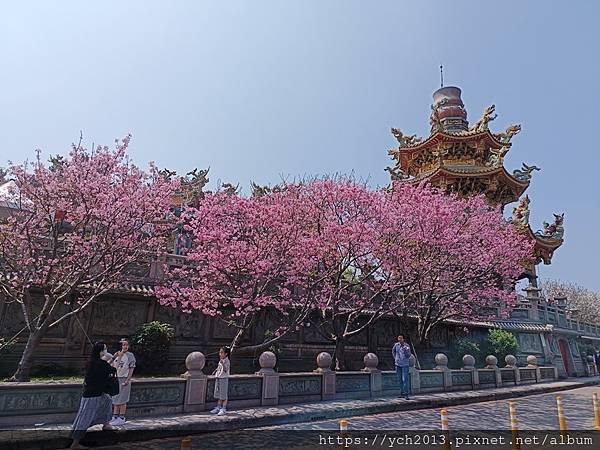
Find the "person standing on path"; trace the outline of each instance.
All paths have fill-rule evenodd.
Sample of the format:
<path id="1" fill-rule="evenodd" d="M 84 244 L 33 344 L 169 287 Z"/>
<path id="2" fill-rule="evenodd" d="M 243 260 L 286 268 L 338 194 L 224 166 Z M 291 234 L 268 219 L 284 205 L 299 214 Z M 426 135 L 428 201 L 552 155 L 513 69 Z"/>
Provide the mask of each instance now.
<path id="1" fill-rule="evenodd" d="M 121 350 L 115 353 L 111 363 L 116 369 L 119 382 L 119 394 L 112 397 L 113 409 L 113 417 L 110 423 L 113 426 L 120 426 L 126 423 L 126 416 L 125 418 L 127 404 L 130 398 L 131 386 L 131 380 L 136 364 L 135 356 L 129 350 L 129 341 L 124 338 L 120 340 L 121 346 Z"/>
<path id="2" fill-rule="evenodd" d="M 116 373 L 116 368 L 110 366 L 103 358 L 107 350 L 104 342 L 96 342 L 93 346 L 91 354 L 86 366 L 86 371 L 84 381 L 84 387 L 79 409 L 73 424 L 73 430 L 71 434 L 73 441 L 71 448 L 74 449 L 81 448 L 80 441 L 85 434 L 87 429 L 94 425 L 103 424 L 103 430 L 109 430 L 113 428 L 110 424 L 111 416 L 111 398 L 106 392 L 108 381 L 112 374 Z"/>
<path id="3" fill-rule="evenodd" d="M 401 396 L 408 400 L 409 398 L 409 361 L 411 354 L 410 346 L 405 341 L 404 335 L 400 334 L 397 339 L 399 340 L 394 345 L 392 349 L 392 354 L 395 364 L 396 372 L 401 389 Z"/>
<path id="4" fill-rule="evenodd" d="M 230 351 L 229 347 L 222 347 L 219 351 L 219 355 L 220 359 L 217 368 L 214 373 L 215 377 L 215 384 L 213 396 L 218 400 L 216 407 L 209 412 L 212 414 L 222 415 L 226 414 L 226 407 L 228 399 L 228 378 L 230 374 L 230 359 L 229 361 Z"/>

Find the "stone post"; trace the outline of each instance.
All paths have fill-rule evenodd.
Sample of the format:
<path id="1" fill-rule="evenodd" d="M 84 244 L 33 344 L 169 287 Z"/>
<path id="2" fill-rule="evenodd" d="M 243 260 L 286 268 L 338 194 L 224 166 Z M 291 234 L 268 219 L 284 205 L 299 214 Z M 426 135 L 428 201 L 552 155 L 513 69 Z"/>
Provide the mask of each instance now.
<path id="1" fill-rule="evenodd" d="M 376 354 L 372 353 L 368 353 L 364 356 L 363 361 L 365 366 L 361 371 L 370 373 L 370 388 L 372 397 L 381 395 L 382 391 L 382 375 L 381 370 L 377 369 L 378 363 L 378 358 Z"/>
<path id="2" fill-rule="evenodd" d="M 335 372 L 331 371 L 332 357 L 328 352 L 322 352 L 318 354 L 316 359 L 318 368 L 314 372 L 322 374 L 322 400 L 330 400 L 335 399 L 336 387 L 336 376 Z"/>
<path id="3" fill-rule="evenodd" d="M 435 357 L 435 361 L 436 365 L 434 368 L 435 370 L 439 370 L 443 372 L 444 390 L 449 390 L 452 386 L 452 380 L 451 371 L 448 367 L 448 359 L 446 355 L 442 353 L 438 353 Z"/>
<path id="4" fill-rule="evenodd" d="M 259 363 L 261 368 L 256 374 L 262 377 L 262 387 L 261 406 L 272 406 L 278 404 L 279 380 L 279 374 L 274 369 L 276 362 L 276 355 L 270 351 L 264 351 L 259 358 Z"/>
<path id="5" fill-rule="evenodd" d="M 513 355 L 508 354 L 510 355 L 506 355 L 505 360 L 506 365 L 505 368 L 509 368 L 513 370 L 514 374 L 515 385 L 519 385 L 520 383 L 520 373 L 517 366 L 517 358 Z"/>
<path id="6" fill-rule="evenodd" d="M 415 356 L 411 354 L 409 361 L 409 374 L 410 388 L 411 394 L 418 394 L 420 391 L 420 378 L 419 371 L 416 367 L 416 360 Z"/>
<path id="7" fill-rule="evenodd" d="M 527 358 L 527 368 L 533 368 L 537 370 L 535 370 L 536 382 L 540 382 L 541 380 L 541 374 L 537 361 L 537 357 L 533 355 L 528 355 Z"/>
<path id="8" fill-rule="evenodd" d="M 199 351 L 189 353 L 185 361 L 187 372 L 180 376 L 186 379 L 185 397 L 184 399 L 183 412 L 196 412 L 205 410 L 205 402 L 207 386 L 207 377 L 202 371 L 205 365 L 205 356 Z"/>
<path id="9" fill-rule="evenodd" d="M 471 355 L 467 354 L 462 357 L 463 365 L 463 370 L 471 371 L 472 377 L 472 381 L 473 389 L 477 389 L 479 386 L 479 381 L 478 372 L 475 366 L 475 358 Z"/>
<path id="10" fill-rule="evenodd" d="M 485 368 L 488 369 L 492 369 L 495 371 L 495 375 L 496 385 L 498 387 L 502 386 L 502 383 L 501 372 L 497 364 L 498 362 L 497 358 L 493 355 L 488 355 L 485 360 L 486 364 Z"/>
<path id="11" fill-rule="evenodd" d="M 588 376 L 593 376 L 598 375 L 598 373 L 596 365 L 594 361 L 594 356 L 590 355 L 587 355 L 586 357 L 588 372 Z"/>

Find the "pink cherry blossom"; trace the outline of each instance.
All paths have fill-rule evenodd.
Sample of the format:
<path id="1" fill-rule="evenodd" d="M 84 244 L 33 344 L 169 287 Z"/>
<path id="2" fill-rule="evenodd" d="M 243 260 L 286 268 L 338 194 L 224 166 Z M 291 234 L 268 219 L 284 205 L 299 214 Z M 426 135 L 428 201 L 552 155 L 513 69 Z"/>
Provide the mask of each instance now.
<path id="1" fill-rule="evenodd" d="M 0 223 L 0 291 L 8 300 L 19 303 L 29 338 L 14 379 L 28 380 L 34 350 L 48 331 L 87 307 L 99 296 L 122 285 L 135 265 L 147 265 L 165 245 L 165 238 L 171 227 L 167 220 L 172 195 L 176 186 L 162 177 L 152 164 L 146 173 L 131 163 L 127 157 L 126 152 L 130 140 L 129 136 L 117 143 L 116 150 L 100 147 L 90 151 L 75 145 L 67 157 L 48 166 L 39 161 L 29 164 L 11 166 L 9 176 L 14 180 L 15 188 L 11 193 L 14 207 L 6 221 Z"/>

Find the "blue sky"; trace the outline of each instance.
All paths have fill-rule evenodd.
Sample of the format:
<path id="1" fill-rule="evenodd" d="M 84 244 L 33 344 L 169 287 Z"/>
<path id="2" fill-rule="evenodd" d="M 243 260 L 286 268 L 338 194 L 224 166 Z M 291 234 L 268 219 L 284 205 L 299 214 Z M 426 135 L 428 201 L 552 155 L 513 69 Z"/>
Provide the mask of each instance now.
<path id="1" fill-rule="evenodd" d="M 85 143 L 110 143 L 129 132 L 133 134 L 131 153 L 138 164 L 150 160 L 179 171 L 211 166 L 211 181 L 238 181 L 247 194 L 251 180 L 263 184 L 304 175 L 352 172 L 378 186 L 387 183 L 388 149 L 395 145 L 388 128 L 394 126 L 411 133 L 427 134 L 432 92 L 439 86 L 439 64 L 445 64 L 445 84 L 461 86 L 471 122 L 492 102 L 499 116 L 489 127 L 496 132 L 515 122 L 524 126 L 505 162 L 510 171 L 525 163 L 540 165 L 529 188 L 532 227 L 537 228 L 555 212 L 565 212 L 565 244 L 557 252 L 552 265 L 539 267 L 541 276 L 563 278 L 600 290 L 600 279 L 595 262 L 600 256 L 599 144 L 595 133 L 599 119 L 600 38 L 596 30 L 600 2 L 509 1 L 495 2 L 467 1 L 203 1 L 5 2 L 0 15 L 0 165 L 34 156 L 34 149 L 41 148 L 46 155 L 64 152 L 83 130 Z"/>

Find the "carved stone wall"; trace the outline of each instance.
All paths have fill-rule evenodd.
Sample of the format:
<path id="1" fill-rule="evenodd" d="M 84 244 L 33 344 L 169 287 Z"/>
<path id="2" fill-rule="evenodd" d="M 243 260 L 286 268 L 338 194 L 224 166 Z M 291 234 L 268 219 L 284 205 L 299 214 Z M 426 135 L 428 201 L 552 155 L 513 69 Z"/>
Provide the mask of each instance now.
<path id="1" fill-rule="evenodd" d="M 321 399 L 322 387 L 322 377 L 319 375 L 308 374 L 300 374 L 288 375 L 290 374 L 281 375 L 279 379 L 279 403 L 286 404 L 304 401 L 313 401 Z"/>
<path id="2" fill-rule="evenodd" d="M 368 398 L 390 395 L 396 396 L 400 387 L 395 372 L 389 371 L 362 372 L 323 372 L 287 373 L 275 372 L 271 374 L 233 375 L 229 377 L 228 398 L 233 409 L 262 405 L 266 399 L 272 400 L 269 405 L 300 403 L 337 399 Z M 0 383 L 0 427 L 7 426 L 31 425 L 40 422 L 51 423 L 72 421 L 79 406 L 82 390 L 81 382 L 53 382 L 49 383 Z M 134 417 L 153 415 L 176 414 L 190 411 L 190 406 L 195 406 L 194 411 L 204 411 L 212 408 L 216 402 L 213 397 L 215 378 L 197 373 L 186 378 L 133 379 L 131 399 L 128 405 L 128 411 Z M 551 367 L 519 368 L 520 377 L 497 376 L 498 372 L 515 374 L 513 369 L 481 369 L 476 372 L 467 370 L 424 370 L 410 369 L 410 384 L 412 393 L 457 391 L 502 386 L 548 381 L 557 377 L 555 369 Z M 198 388 L 202 386 L 199 397 L 189 396 L 190 390 Z M 264 384 L 272 382 L 271 389 L 264 389 Z M 538 370 L 542 376 L 535 377 Z"/>
<path id="3" fill-rule="evenodd" d="M 28 424 L 39 422 L 49 422 L 72 421 L 79 407 L 82 391 L 82 383 L 7 383 L 0 385 L 0 425 L 7 424 L 13 425 Z M 128 411 L 136 416 L 166 413 L 179 413 L 183 411 L 185 387 L 186 383 L 184 379 L 170 378 L 138 380 L 132 382 L 131 398 L 128 404 Z"/>
<path id="4" fill-rule="evenodd" d="M 473 383 L 472 376 L 472 371 L 452 371 L 451 375 L 452 377 L 452 386 L 471 387 Z"/>
<path id="5" fill-rule="evenodd" d="M 169 355 L 170 372 L 179 374 L 184 370 L 183 362 L 188 352 L 201 349 L 207 356 L 207 371 L 212 371 L 216 365 L 218 348 L 230 342 L 236 330 L 219 319 L 205 316 L 198 312 L 188 314 L 169 307 L 159 305 L 154 298 L 135 295 L 108 295 L 94 304 L 76 319 L 72 318 L 43 340 L 36 355 L 37 370 L 46 365 L 59 366 L 77 373 L 84 365 L 90 346 L 82 328 L 92 341 L 103 340 L 107 343 L 111 352 L 119 348 L 118 342 L 120 338 L 132 335 L 141 324 L 154 320 L 174 325 L 176 338 Z M 345 348 L 346 360 L 349 370 L 360 370 L 363 366 L 363 355 L 369 351 L 380 354 L 380 369 L 393 369 L 391 350 L 399 332 L 411 334 L 415 332 L 413 325 L 403 326 L 395 319 L 382 319 L 367 330 L 349 340 Z M 278 343 L 278 369 L 287 372 L 314 369 L 315 356 L 322 351 L 333 352 L 333 343 L 312 326 L 305 326 L 297 332 L 291 333 Z M 12 336 L 25 326 L 15 305 L 0 303 L 0 336 Z M 257 358 L 245 357 L 232 359 L 232 373 L 252 373 L 259 368 Z M 451 330 L 442 327 L 432 334 L 433 352 L 443 351 L 449 347 L 448 341 Z M 245 344 L 261 341 L 266 331 L 273 328 L 272 318 L 266 317 L 252 332 L 250 338 L 245 339 Z M 3 357 L 7 372 L 15 367 L 24 345 L 24 340 L 20 340 L 11 353 Z M 417 354 L 420 360 L 427 361 L 429 356 L 426 351 L 423 355 Z"/>
<path id="6" fill-rule="evenodd" d="M 422 392 L 431 391 L 438 391 L 443 390 L 444 384 L 444 376 L 443 372 L 439 371 L 428 370 L 424 370 L 419 372 L 420 380 L 420 387 Z"/>

